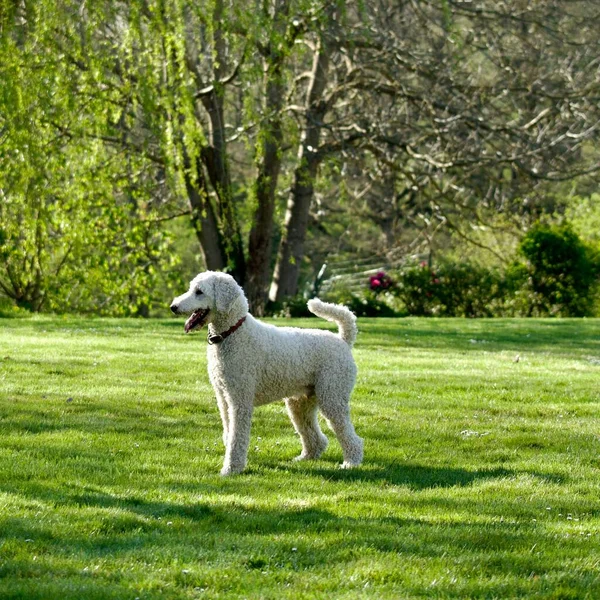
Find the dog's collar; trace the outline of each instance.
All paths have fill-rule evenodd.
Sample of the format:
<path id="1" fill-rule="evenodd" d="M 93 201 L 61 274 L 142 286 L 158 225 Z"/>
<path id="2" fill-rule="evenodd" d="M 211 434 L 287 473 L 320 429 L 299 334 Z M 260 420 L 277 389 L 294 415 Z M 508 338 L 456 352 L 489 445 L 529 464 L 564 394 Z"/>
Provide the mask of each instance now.
<path id="1" fill-rule="evenodd" d="M 226 331 L 219 334 L 214 334 L 208 333 L 207 338 L 208 344 L 212 345 L 221 343 L 229 336 L 237 330 L 243 324 L 247 317 L 247 314 L 235 324 Z"/>

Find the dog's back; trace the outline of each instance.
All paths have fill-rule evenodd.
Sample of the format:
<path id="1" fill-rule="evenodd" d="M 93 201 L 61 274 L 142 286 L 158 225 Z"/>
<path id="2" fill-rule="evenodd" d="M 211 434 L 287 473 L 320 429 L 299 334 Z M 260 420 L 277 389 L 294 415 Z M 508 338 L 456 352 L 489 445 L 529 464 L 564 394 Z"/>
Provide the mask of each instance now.
<path id="1" fill-rule="evenodd" d="M 247 340 L 252 353 L 246 356 L 246 361 L 251 361 L 255 367 L 253 375 L 256 383 L 256 404 L 263 404 L 287 397 L 312 394 L 317 380 L 329 371 L 335 371 L 338 378 L 346 370 L 346 377 L 354 379 L 356 368 L 349 345 L 333 332 L 315 329 L 306 329 L 290 327 L 278 327 L 253 319 L 248 323 Z"/>

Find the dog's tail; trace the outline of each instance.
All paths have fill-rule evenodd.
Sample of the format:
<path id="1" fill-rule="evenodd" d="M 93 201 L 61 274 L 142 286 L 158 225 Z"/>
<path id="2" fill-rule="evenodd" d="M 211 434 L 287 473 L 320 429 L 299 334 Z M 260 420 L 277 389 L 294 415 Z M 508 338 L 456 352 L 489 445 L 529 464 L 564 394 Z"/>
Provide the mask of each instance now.
<path id="1" fill-rule="evenodd" d="M 308 309 L 317 316 L 336 323 L 339 328 L 339 335 L 351 348 L 356 340 L 357 333 L 356 316 L 345 306 L 322 302 L 319 298 L 315 298 L 308 301 Z"/>

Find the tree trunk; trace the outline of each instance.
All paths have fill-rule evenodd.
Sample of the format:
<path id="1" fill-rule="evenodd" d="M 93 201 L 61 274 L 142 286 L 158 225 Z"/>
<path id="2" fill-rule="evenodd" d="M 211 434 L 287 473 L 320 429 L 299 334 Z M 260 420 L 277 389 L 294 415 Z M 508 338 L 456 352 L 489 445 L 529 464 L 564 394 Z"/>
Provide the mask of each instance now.
<path id="1" fill-rule="evenodd" d="M 259 316 L 263 315 L 269 281 L 273 228 L 273 219 L 275 203 L 275 193 L 281 164 L 280 149 L 282 137 L 280 117 L 274 117 L 269 128 L 268 138 L 264 145 L 264 156 L 260 166 L 255 187 L 256 198 L 258 205 L 254 217 L 249 239 L 249 254 L 247 268 L 246 290 L 251 311 Z M 279 109 L 282 104 L 278 99 Z M 280 87 L 270 85 L 268 87 Z M 280 94 L 279 99 L 284 97 Z"/>
<path id="2" fill-rule="evenodd" d="M 305 114 L 305 126 L 299 151 L 297 167 L 295 173 L 294 183 L 287 207 L 283 237 L 280 245 L 269 297 L 273 301 L 281 301 L 285 298 L 296 294 L 298 290 L 298 282 L 301 262 L 304 256 L 304 245 L 309 217 L 309 212 L 314 193 L 314 183 L 320 159 L 318 150 L 323 120 L 327 108 L 322 99 L 328 76 L 329 60 L 329 48 L 322 42 L 321 47 L 315 56 L 312 73 L 312 77 Z"/>
<path id="3" fill-rule="evenodd" d="M 196 182 L 192 181 L 190 177 L 186 177 L 186 186 L 191 212 L 191 222 L 195 233 L 200 245 L 205 265 L 208 270 L 223 270 L 227 262 L 215 213 L 209 198 L 205 180 L 202 171 L 202 166 L 198 163 Z"/>
<path id="4" fill-rule="evenodd" d="M 233 200 L 233 196 L 230 175 L 227 163 L 226 145 L 224 125 L 223 102 L 216 92 L 212 92 L 207 100 L 203 100 L 211 121 L 211 146 L 203 151 L 202 155 L 212 186 L 216 193 L 218 201 L 218 217 L 222 230 L 222 235 L 220 239 L 222 243 L 222 252 L 225 257 L 225 263 L 222 268 L 227 267 L 232 276 L 239 282 L 243 283 L 245 268 L 242 240 Z M 216 224 L 216 216 L 213 212 Z"/>
<path id="5" fill-rule="evenodd" d="M 285 92 L 285 85 L 282 74 L 282 69 L 286 54 L 287 48 L 276 44 L 271 44 L 265 60 L 266 97 L 264 126 L 262 131 L 259 155 L 261 159 L 255 184 L 255 195 L 257 203 L 249 238 L 249 254 L 247 266 L 246 291 L 251 311 L 259 317 L 263 314 L 266 301 L 270 274 L 275 196 L 281 164 L 282 126 L 281 115 Z M 281 35 L 285 27 L 289 4 L 286 0 L 279 0 L 275 9 L 275 34 Z"/>
<path id="6" fill-rule="evenodd" d="M 224 109 L 224 91 L 221 83 L 228 67 L 227 49 L 222 29 L 224 16 L 223 0 L 216 0 L 213 16 L 214 36 L 213 90 L 201 98 L 209 117 L 210 127 L 209 137 L 212 145 L 201 153 L 212 186 L 216 193 L 218 201 L 218 217 L 221 227 L 222 252 L 225 257 L 225 265 L 231 274 L 239 283 L 243 283 L 245 275 L 245 263 L 241 233 L 234 204 L 231 180 L 227 158 Z"/>

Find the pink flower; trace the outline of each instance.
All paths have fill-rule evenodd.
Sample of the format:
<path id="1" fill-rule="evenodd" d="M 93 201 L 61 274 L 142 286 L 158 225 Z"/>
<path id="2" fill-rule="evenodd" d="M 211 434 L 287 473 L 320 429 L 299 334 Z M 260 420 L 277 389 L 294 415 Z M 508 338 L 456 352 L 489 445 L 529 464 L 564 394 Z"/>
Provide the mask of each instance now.
<path id="1" fill-rule="evenodd" d="M 393 284 L 392 280 L 385 272 L 381 271 L 376 274 L 369 277 L 369 285 L 370 289 L 376 292 L 389 289 Z"/>

